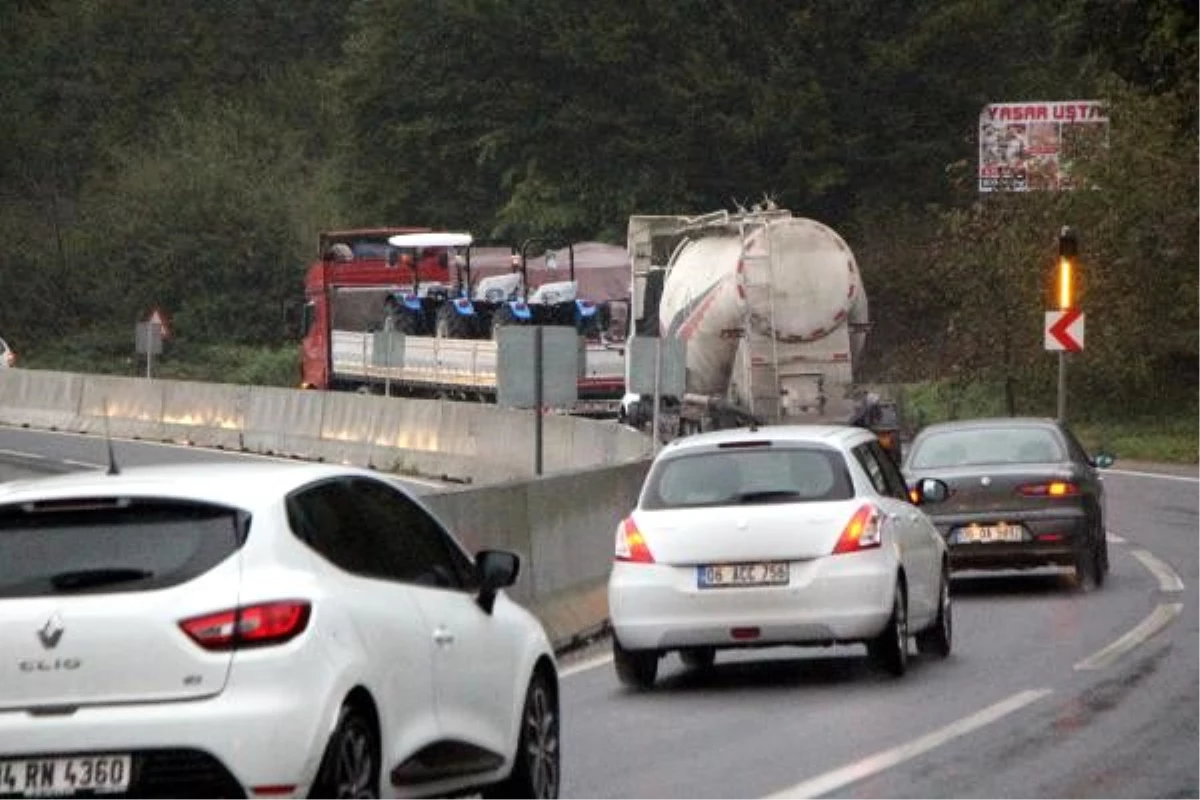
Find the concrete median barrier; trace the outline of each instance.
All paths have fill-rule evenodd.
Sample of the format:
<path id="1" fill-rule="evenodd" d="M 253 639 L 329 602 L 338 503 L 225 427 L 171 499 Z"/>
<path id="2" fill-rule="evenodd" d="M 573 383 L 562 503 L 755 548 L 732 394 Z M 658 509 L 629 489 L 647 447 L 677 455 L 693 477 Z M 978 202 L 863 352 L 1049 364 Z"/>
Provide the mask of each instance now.
<path id="1" fill-rule="evenodd" d="M 0 373 L 0 422 L 12 425 L 22 425 L 40 428 L 70 430 L 74 427 L 79 411 L 85 377 L 79 374 L 19 369 L 2 369 Z"/>

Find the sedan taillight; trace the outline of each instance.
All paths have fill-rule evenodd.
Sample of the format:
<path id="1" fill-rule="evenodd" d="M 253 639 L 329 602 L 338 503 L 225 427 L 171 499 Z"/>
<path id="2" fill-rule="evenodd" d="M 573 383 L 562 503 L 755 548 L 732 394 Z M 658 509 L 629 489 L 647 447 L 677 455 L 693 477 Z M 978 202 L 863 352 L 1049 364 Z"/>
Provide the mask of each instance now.
<path id="1" fill-rule="evenodd" d="M 615 557 L 617 561 L 640 563 L 654 563 L 654 559 L 644 538 L 632 517 L 628 517 L 619 524 L 616 532 Z"/>
<path id="2" fill-rule="evenodd" d="M 1027 484 L 1019 487 L 1017 491 L 1022 495 L 1028 497 L 1065 497 L 1078 496 L 1082 491 L 1076 483 L 1065 481 L 1050 481 L 1041 483 Z"/>
<path id="3" fill-rule="evenodd" d="M 881 534 L 880 514 L 874 506 L 867 504 L 857 510 L 845 527 L 833 551 L 834 554 L 857 552 L 862 550 L 880 547 L 882 539 Z"/>
<path id="4" fill-rule="evenodd" d="M 294 638 L 304 631 L 311 614 L 311 604 L 305 601 L 290 600 L 258 604 L 230 609 L 181 621 L 180 628 L 194 641 L 206 650 L 217 651 L 281 644 Z"/>

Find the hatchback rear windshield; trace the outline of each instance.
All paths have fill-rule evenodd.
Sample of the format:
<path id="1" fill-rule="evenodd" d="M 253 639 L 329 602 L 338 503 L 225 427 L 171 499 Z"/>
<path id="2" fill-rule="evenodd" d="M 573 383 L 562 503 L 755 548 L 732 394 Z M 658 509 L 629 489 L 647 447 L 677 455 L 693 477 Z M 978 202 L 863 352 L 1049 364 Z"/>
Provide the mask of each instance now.
<path id="1" fill-rule="evenodd" d="M 932 432 L 916 441 L 910 454 L 909 467 L 920 469 L 977 465 L 1051 463 L 1065 460 L 1065 453 L 1057 435 L 1050 428 L 1028 427 L 1007 428 L 978 428 Z"/>
<path id="2" fill-rule="evenodd" d="M 238 511 L 212 505 L 160 500 L 103 498 L 0 506 L 0 598 L 71 594 L 146 591 L 176 585 L 203 574 L 241 548 L 249 517 Z"/>
<path id="3" fill-rule="evenodd" d="M 785 447 L 774 446 L 710 451 L 660 461 L 650 473 L 641 504 L 644 509 L 658 509 L 770 502 L 799 502 L 844 500 L 854 497 L 853 484 L 842 455 L 833 449 Z"/>

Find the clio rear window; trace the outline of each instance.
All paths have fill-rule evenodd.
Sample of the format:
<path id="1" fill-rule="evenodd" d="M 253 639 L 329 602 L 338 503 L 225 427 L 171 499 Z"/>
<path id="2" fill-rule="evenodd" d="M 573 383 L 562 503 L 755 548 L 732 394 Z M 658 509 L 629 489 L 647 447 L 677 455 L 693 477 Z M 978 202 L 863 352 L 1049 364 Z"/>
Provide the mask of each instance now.
<path id="1" fill-rule="evenodd" d="M 240 548 L 249 523 L 247 514 L 215 505 L 167 500 L 116 498 L 80 498 L 0 506 L 0 598 L 148 591 L 180 584 L 207 572 Z"/>

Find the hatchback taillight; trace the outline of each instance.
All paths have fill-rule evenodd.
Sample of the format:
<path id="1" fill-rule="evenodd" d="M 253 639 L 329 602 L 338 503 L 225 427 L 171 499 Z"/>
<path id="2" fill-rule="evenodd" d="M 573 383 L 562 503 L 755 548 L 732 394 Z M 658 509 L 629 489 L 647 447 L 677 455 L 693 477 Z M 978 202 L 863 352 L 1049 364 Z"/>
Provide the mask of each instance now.
<path id="1" fill-rule="evenodd" d="M 311 615 L 311 604 L 305 601 L 289 600 L 245 606 L 187 619 L 179 623 L 181 629 L 194 641 L 206 650 L 218 651 L 281 644 L 294 638 L 304 631 Z"/>
<path id="2" fill-rule="evenodd" d="M 654 563 L 654 559 L 644 538 L 632 517 L 628 517 L 619 524 L 616 532 L 615 557 L 617 561 L 640 563 Z"/>
<path id="3" fill-rule="evenodd" d="M 857 510 L 845 527 L 833 551 L 834 554 L 856 552 L 881 546 L 882 539 L 881 535 L 880 514 L 874 506 L 867 504 Z"/>
<path id="4" fill-rule="evenodd" d="M 1080 488 L 1076 483 L 1065 481 L 1050 481 L 1041 483 L 1027 484 L 1017 488 L 1020 494 L 1027 497 L 1064 497 L 1077 496 L 1082 492 Z"/>

